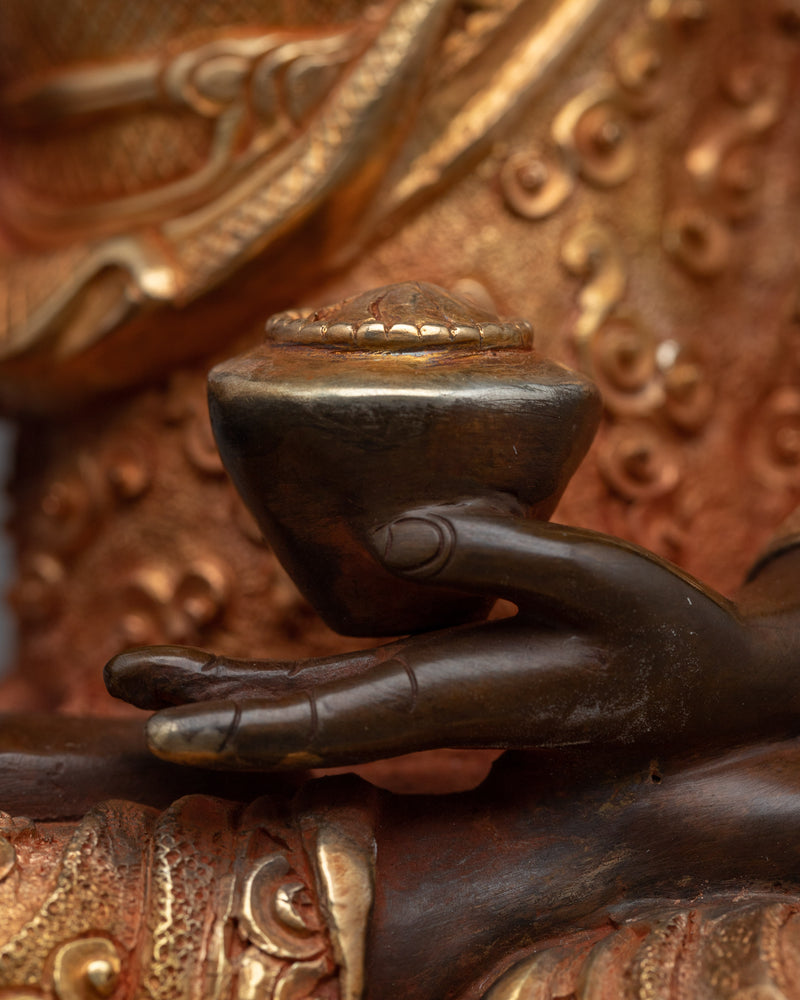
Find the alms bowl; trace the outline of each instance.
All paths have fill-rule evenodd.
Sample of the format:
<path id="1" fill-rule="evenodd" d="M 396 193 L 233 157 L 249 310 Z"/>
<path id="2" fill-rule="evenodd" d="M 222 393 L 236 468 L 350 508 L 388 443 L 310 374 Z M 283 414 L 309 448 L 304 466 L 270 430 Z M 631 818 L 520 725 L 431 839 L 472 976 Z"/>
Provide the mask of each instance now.
<path id="1" fill-rule="evenodd" d="M 594 435 L 601 406 L 592 382 L 534 352 L 531 327 L 523 321 L 503 322 L 432 285 L 409 283 L 375 290 L 324 311 L 279 314 L 269 322 L 265 342 L 245 355 L 217 366 L 209 376 L 209 403 L 215 435 L 225 466 L 274 550 L 298 586 L 331 627 L 347 635 L 399 635 L 472 620 L 484 616 L 491 603 L 485 596 L 439 588 L 392 574 L 376 558 L 371 542 L 373 531 L 403 513 L 422 506 L 510 498 L 532 518 L 548 518 Z"/>

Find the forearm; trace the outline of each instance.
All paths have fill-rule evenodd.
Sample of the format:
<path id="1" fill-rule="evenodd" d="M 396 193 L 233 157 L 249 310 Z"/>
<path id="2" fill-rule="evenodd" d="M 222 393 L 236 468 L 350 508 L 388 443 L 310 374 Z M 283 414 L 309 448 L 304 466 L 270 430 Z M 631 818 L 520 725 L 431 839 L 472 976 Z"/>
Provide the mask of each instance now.
<path id="1" fill-rule="evenodd" d="M 378 891 L 370 927 L 368 955 L 369 1000 L 390 996 L 428 1000 L 457 995 L 505 959 L 565 931 L 596 926 L 648 899 L 690 905 L 699 895 L 736 894 L 743 889 L 774 893 L 800 865 L 800 742 L 795 740 L 740 749 L 700 762 L 690 759 L 656 762 L 643 759 L 620 779 L 595 753 L 571 751 L 536 755 L 525 765 L 519 755 L 498 764 L 484 786 L 475 792 L 443 800 L 386 798 L 376 822 Z"/>

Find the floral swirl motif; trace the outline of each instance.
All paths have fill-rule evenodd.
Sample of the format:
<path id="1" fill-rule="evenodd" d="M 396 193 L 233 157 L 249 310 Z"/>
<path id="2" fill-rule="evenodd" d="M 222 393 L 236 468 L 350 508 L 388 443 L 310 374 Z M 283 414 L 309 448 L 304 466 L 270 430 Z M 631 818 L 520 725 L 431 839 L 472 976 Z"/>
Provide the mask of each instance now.
<path id="1" fill-rule="evenodd" d="M 673 339 L 666 339 L 660 342 L 646 323 L 623 305 L 628 281 L 628 264 L 619 238 L 610 226 L 595 220 L 579 224 L 568 232 L 561 248 L 561 262 L 569 273 L 582 279 L 583 284 L 578 296 L 579 313 L 573 328 L 573 338 L 584 368 L 599 382 L 608 411 L 615 417 L 641 416 L 646 418 L 659 412 L 675 428 L 691 433 L 698 431 L 710 415 L 713 394 L 705 378 L 702 362 Z"/>
<path id="2" fill-rule="evenodd" d="M 779 510 L 783 516 L 800 502 L 800 387 L 800 299 L 795 292 L 790 301 L 778 345 L 772 360 L 773 378 L 769 382 L 770 390 L 762 394 L 755 404 L 755 410 L 746 414 L 743 434 L 746 444 L 745 455 L 752 478 L 761 488 L 762 501 L 778 515 Z"/>
<path id="3" fill-rule="evenodd" d="M 93 456 L 84 453 L 77 456 L 73 464 L 56 479 L 42 498 L 37 513 L 36 534 L 45 548 L 67 557 L 82 548 L 97 529 L 97 525 L 108 502 L 108 493 L 101 469 Z"/>
<path id="4" fill-rule="evenodd" d="M 711 277 L 721 272 L 727 264 L 731 249 L 731 233 L 720 220 L 698 206 L 685 206 L 674 210 L 666 218 L 664 233 L 664 247 L 680 264 L 697 277 Z"/>
<path id="5" fill-rule="evenodd" d="M 142 433 L 97 454 L 82 450 L 68 461 L 36 505 L 28 530 L 36 541 L 35 548 L 21 554 L 18 580 L 9 597 L 23 621 L 40 623 L 58 616 L 61 604 L 61 593 L 72 564 L 92 542 L 121 505 L 134 502 L 147 492 L 153 480 L 152 450 L 146 446 L 146 434 Z"/>
<path id="6" fill-rule="evenodd" d="M 304 884 L 293 872 L 284 854 L 276 853 L 267 856 L 252 870 L 246 880 L 243 892 L 239 922 L 243 935 L 266 952 L 279 957 L 307 960 L 318 956 L 324 949 L 325 943 L 319 918 L 311 908 Z"/>
<path id="7" fill-rule="evenodd" d="M 670 493 L 678 486 L 682 471 L 679 453 L 655 428 L 644 423 L 631 425 L 622 424 L 611 428 L 599 457 L 600 470 L 609 486 L 625 499 L 637 501 L 652 500 Z"/>
<path id="8" fill-rule="evenodd" d="M 534 220 L 545 218 L 561 207 L 574 190 L 579 177 L 600 187 L 613 187 L 625 181 L 635 170 L 637 152 L 630 123 L 611 82 L 607 80 L 577 96 L 562 109 L 553 121 L 550 137 L 555 150 L 546 152 L 538 148 L 513 151 L 501 169 L 500 179 L 503 194 L 509 207 L 522 217 Z"/>
<path id="9" fill-rule="evenodd" d="M 47 552 L 34 551 L 25 553 L 20 560 L 17 580 L 9 594 L 9 600 L 22 623 L 36 625 L 51 623 L 59 616 L 63 602 L 66 579 L 66 568 L 62 561 L 52 554 Z"/>
<path id="10" fill-rule="evenodd" d="M 637 409 L 651 409 L 654 401 L 653 393 L 646 391 L 652 387 L 656 365 L 654 341 L 650 330 L 631 318 L 615 317 L 602 325 L 597 331 L 592 344 L 595 368 L 614 389 L 619 392 L 619 408 L 625 408 L 626 403 L 635 404 Z"/>
<path id="11" fill-rule="evenodd" d="M 129 578 L 123 594 L 124 612 L 120 619 L 121 641 L 126 645 L 137 645 L 161 641 L 178 642 L 197 641 L 203 628 L 216 620 L 222 613 L 228 601 L 230 587 L 224 566 L 220 560 L 206 556 L 195 560 L 189 565 L 182 567 L 154 562 L 142 566 Z"/>
<path id="12" fill-rule="evenodd" d="M 517 214 L 531 220 L 543 219 L 558 210 L 572 194 L 580 180 L 599 188 L 613 188 L 625 182 L 634 173 L 639 157 L 636 122 L 654 113 L 664 98 L 664 70 L 671 41 L 670 34 L 676 28 L 704 20 L 708 13 L 704 3 L 666 2 L 649 4 L 646 15 L 619 40 L 611 58 L 611 69 L 566 104 L 553 118 L 548 143 L 511 151 L 500 170 L 500 185 L 506 203 Z"/>
<path id="13" fill-rule="evenodd" d="M 693 139 L 683 157 L 685 193 L 666 216 L 663 234 L 664 248 L 678 264 L 697 278 L 709 278 L 721 273 L 731 260 L 737 229 L 756 212 L 762 200 L 766 176 L 764 142 L 785 113 L 789 98 L 790 52 L 785 43 L 793 35 L 779 9 L 775 14 L 763 53 L 759 59 L 741 58 L 725 69 L 722 84 L 723 105 L 714 108 L 713 119 L 699 122 Z"/>
<path id="14" fill-rule="evenodd" d="M 662 511 L 649 511 L 651 523 L 636 523 L 636 537 L 649 539 L 653 549 L 676 559 L 686 540 L 688 523 L 681 494 L 685 457 L 682 445 L 686 438 L 700 434 L 711 416 L 714 395 L 700 358 L 669 336 L 660 340 L 649 322 L 624 303 L 628 280 L 628 263 L 619 238 L 611 227 L 596 220 L 580 223 L 568 232 L 561 248 L 561 261 L 567 271 L 584 282 L 577 297 L 579 311 L 573 327 L 573 340 L 583 369 L 592 375 L 601 390 L 606 407 L 607 425 L 598 440 L 598 469 L 610 492 L 635 506 L 630 518 L 639 518 L 637 511 L 657 501 L 670 504 L 671 516 L 665 522 Z"/>
<path id="15" fill-rule="evenodd" d="M 680 909 L 657 916 L 644 914 L 624 921 L 611 932 L 588 931 L 573 937 L 572 946 L 557 945 L 541 949 L 512 967 L 484 995 L 484 1000 L 519 1000 L 532 996 L 545 1000 L 566 996 L 597 997 L 637 997 L 649 1000 L 688 1000 L 703 996 L 724 996 L 736 1000 L 792 1000 L 799 996 L 794 955 L 798 931 L 798 907 L 779 897 L 740 902 L 726 911 L 718 904 L 706 903 L 692 909 Z"/>
<path id="16" fill-rule="evenodd" d="M 62 843 L 51 866 L 21 865 L 12 878 L 4 879 L 14 865 L 14 844 L 29 836 L 50 844 L 53 833 L 38 833 L 30 821 L 0 813 L 0 989 L 2 998 L 47 997 L 56 1000 L 99 1000 L 113 996 L 176 1000 L 198 995 L 213 1000 L 306 1000 L 321 996 L 360 1000 L 363 993 L 363 965 L 368 915 L 372 904 L 374 857 L 370 792 L 358 787 L 359 803 L 320 815 L 309 811 L 294 819 L 278 819 L 273 801 L 257 800 L 248 806 L 200 795 L 187 795 L 159 814 L 154 809 L 128 802 L 100 803 L 69 832 L 61 831 Z M 23 891 L 17 899 L 20 883 L 45 880 L 45 893 Z"/>
<path id="17" fill-rule="evenodd" d="M 574 338 L 582 360 L 587 361 L 587 347 L 602 324 L 620 302 L 624 294 L 627 281 L 627 268 L 616 236 L 609 227 L 597 221 L 580 224 L 570 231 L 561 247 L 561 260 L 565 268 L 573 275 L 583 280 L 583 286 L 578 297 L 580 313 L 574 328 Z"/>
<path id="18" fill-rule="evenodd" d="M 754 471 L 764 485 L 774 490 L 800 489 L 800 391 L 794 386 L 784 386 L 774 391 L 765 402 L 760 412 L 755 428 L 752 454 Z"/>
<path id="19" fill-rule="evenodd" d="M 690 434 L 698 432 L 711 417 L 713 402 L 713 392 L 702 363 L 697 356 L 673 340 L 666 340 L 660 344 L 656 353 L 657 362 L 662 378 L 665 414 L 678 429 Z"/>

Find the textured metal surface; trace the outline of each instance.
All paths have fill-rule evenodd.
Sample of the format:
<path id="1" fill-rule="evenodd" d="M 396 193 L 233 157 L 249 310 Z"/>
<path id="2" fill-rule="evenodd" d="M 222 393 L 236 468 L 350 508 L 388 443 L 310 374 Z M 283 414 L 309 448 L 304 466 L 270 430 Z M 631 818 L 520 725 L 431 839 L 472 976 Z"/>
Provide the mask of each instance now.
<path id="1" fill-rule="evenodd" d="M 99 805 L 76 824 L 33 824 L 3 815 L 21 848 L 16 885 L 0 879 L 0 993 L 5 997 L 23 994 L 65 1000 L 91 1000 L 108 996 L 157 1000 L 186 997 L 291 1000 L 336 996 L 339 974 L 352 983 L 340 993 L 349 1000 L 360 998 L 361 951 L 371 899 L 372 860 L 367 833 L 363 847 L 343 837 L 334 812 L 314 822 L 320 845 L 306 854 L 297 822 L 279 819 L 267 800 L 257 800 L 247 807 L 203 796 L 188 796 L 161 813 L 128 802 Z M 336 899 L 324 905 L 345 908 L 327 936 L 319 895 Z M 272 877 L 259 880 L 260 872 L 272 865 Z M 314 875 L 317 864 L 325 867 L 325 878 Z M 349 970 L 351 957 L 359 959 L 358 969 Z"/>
<path id="2" fill-rule="evenodd" d="M 100 665 L 121 646 L 145 641 L 198 643 L 231 655 L 297 657 L 343 650 L 286 582 L 223 478 L 204 415 L 204 369 L 259 340 L 266 316 L 420 276 L 454 290 L 466 286 L 495 312 L 532 318 L 538 349 L 595 377 L 607 405 L 594 450 L 562 500 L 557 518 L 637 541 L 729 593 L 768 537 L 800 499 L 800 427 L 797 229 L 798 59 L 800 12 L 794 0 L 577 0 L 426 3 L 102 3 L 9 1 L 0 12 L 2 268 L 0 287 L 0 392 L 6 412 L 23 417 L 20 460 L 13 487 L 20 574 L 14 600 L 23 625 L 19 669 L 3 689 L 3 706 L 114 712 L 100 685 Z M 717 975 L 716 994 L 773 1000 L 796 989 L 793 899 L 737 904 L 720 917 L 696 904 L 725 826 L 735 895 L 758 876 L 773 884 L 794 870 L 791 786 L 775 788 L 775 768 L 758 788 L 763 814 L 733 801 L 753 776 L 734 776 L 734 798 L 714 820 L 704 856 L 691 809 L 679 861 L 697 860 L 697 871 L 667 870 L 662 891 L 683 901 L 572 951 L 569 970 L 550 975 L 561 955 L 536 956 L 498 995 L 594 995 L 700 996 Z M 178 807 L 169 816 L 125 819 L 124 828 L 91 819 L 76 831 L 54 828 L 32 848 L 31 824 L 3 820 L 2 835 L 15 846 L 15 866 L 0 883 L 10 935 L 1 956 L 6 991 L 51 990 L 58 950 L 103 928 L 129 953 L 135 949 L 142 911 L 108 901 L 142 899 L 141 866 L 131 860 L 159 827 L 147 930 L 159 967 L 143 995 L 186 995 L 180 976 L 194 976 L 197 951 L 170 946 L 170 926 L 198 935 L 191 899 L 206 905 L 208 856 L 228 857 L 230 826 L 212 809 L 188 836 Z M 573 919 L 587 888 L 612 884 L 619 853 L 567 887 L 545 869 L 543 902 L 530 892 L 530 865 L 518 879 L 499 861 L 503 832 L 496 803 L 480 819 L 472 867 L 463 868 L 469 815 L 437 829 L 433 811 L 388 863 L 412 910 L 488 936 L 495 927 L 482 908 L 511 894 L 516 906 Z M 462 942 L 442 964 L 445 936 L 410 918 L 395 940 L 416 942 L 416 964 L 395 947 L 385 975 L 419 976 L 427 945 L 432 977 L 480 956 Z M 235 982 L 243 1000 L 277 991 L 281 972 L 246 946 Z M 227 955 L 220 935 L 208 943 L 209 963 L 193 981 L 207 996 L 224 995 Z M 477 914 L 460 912 L 447 893 L 455 868 L 468 871 Z M 66 989 L 112 981 L 114 957 L 100 953 Z M 314 991 L 321 966 L 284 979 L 287 994 Z M 723 767 L 692 801 L 699 810 L 720 801 Z M 647 886 L 672 843 L 641 860 Z M 683 954 L 687 978 L 664 983 L 663 967 Z M 622 798 L 614 791 L 599 816 L 614 816 Z M 769 752 L 784 779 L 798 767 Z M 547 850 L 539 831 L 530 855 L 540 863 Z M 212 911 L 228 913 L 223 880 Z M 400 825 L 387 823 L 388 855 Z M 766 827 L 770 846 L 752 851 Z M 210 852 L 208 824 L 221 831 Z"/>
<path id="3" fill-rule="evenodd" d="M 189 178 L 206 155 L 188 130 L 217 127 L 223 105 L 175 104 L 159 90 L 172 118 L 150 123 L 154 110 L 127 100 L 124 74 L 108 108 L 81 135 L 79 174 L 94 207 L 46 182 L 48 205 L 80 212 L 82 229 L 47 229 L 46 246 L 15 228 L 13 211 L 3 221 L 7 316 L 28 349 L 0 370 L 8 410 L 62 409 L 57 421 L 25 421 L 14 493 L 21 580 L 14 594 L 22 619 L 22 672 L 5 691 L 5 705 L 63 704 L 77 711 L 104 704 L 96 667 L 125 642 L 189 640 L 228 652 L 287 657 L 342 648 L 313 621 L 255 537 L 217 466 L 203 412 L 203 367 L 261 336 L 249 331 L 276 310 L 334 300 L 369 287 L 421 275 L 451 289 L 466 287 L 499 313 L 531 318 L 539 350 L 594 376 L 606 402 L 605 420 L 593 451 L 563 500 L 557 517 L 635 540 L 728 592 L 800 495 L 795 171 L 798 18 L 786 1 L 722 3 L 508 3 L 451 6 L 440 25 L 420 20 L 416 49 L 431 53 L 421 89 L 404 92 L 403 114 L 387 117 L 369 183 L 333 186 L 323 207 L 191 305 L 140 310 L 116 264 L 86 285 L 102 240 L 147 240 L 187 208 L 167 197 L 171 171 L 183 162 Z M 44 178 L 66 175 L 73 103 L 42 104 L 44 90 L 84 73 L 81 94 L 101 92 L 123 66 L 165 64 L 217 67 L 199 74 L 203 86 L 229 86 L 239 108 L 247 74 L 230 47 L 269 38 L 284 59 L 283 95 L 309 102 L 293 127 L 311 148 L 325 108 L 345 100 L 344 81 L 388 29 L 392 5 L 370 7 L 215 5 L 150 17 L 125 13 L 132 32 L 98 30 L 106 11 L 75 3 L 70 14 L 7 4 L 3 189 L 15 207 L 44 204 L 16 158 L 19 147 Z M 110 158 L 125 154 L 111 127 L 143 132 L 129 147 L 156 157 L 139 187 L 164 203 L 143 229 L 115 203 Z M 51 310 L 47 338 L 29 316 L 41 293 L 88 296 L 80 309 Z M 97 392 L 145 380 L 150 388 L 110 399 Z M 257 146 L 268 121 L 254 105 L 249 139 Z M 207 214 L 238 211 L 209 189 Z M 263 163 L 278 163 L 279 144 L 264 146 Z M 82 685 L 63 684 L 65 656 Z M 244 156 L 241 183 L 258 167 Z M 291 47 L 312 38 L 316 54 Z M 189 357 L 209 359 L 188 369 Z"/>

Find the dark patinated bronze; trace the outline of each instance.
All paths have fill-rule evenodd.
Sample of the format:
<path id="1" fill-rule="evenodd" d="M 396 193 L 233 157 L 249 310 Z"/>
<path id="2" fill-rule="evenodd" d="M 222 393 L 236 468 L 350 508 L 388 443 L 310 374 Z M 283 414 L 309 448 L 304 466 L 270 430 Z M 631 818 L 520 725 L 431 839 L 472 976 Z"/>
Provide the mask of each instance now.
<path id="1" fill-rule="evenodd" d="M 678 1000 L 728 996 L 715 977 L 723 973 L 743 985 L 737 1000 L 798 995 L 793 973 L 800 908 L 796 902 L 798 768 L 796 670 L 800 630 L 800 536 L 792 523 L 758 561 L 733 602 L 663 560 L 611 536 L 457 503 L 409 509 L 368 536 L 369 549 L 389 572 L 436 591 L 440 586 L 510 600 L 520 609 L 515 617 L 420 634 L 373 650 L 298 664 L 231 660 L 197 650 L 163 647 L 123 653 L 106 668 L 109 688 L 143 707 L 160 709 L 147 726 L 151 749 L 175 762 L 237 770 L 284 770 L 358 762 L 435 746 L 512 748 L 480 788 L 448 799 L 367 794 L 366 786 L 328 786 L 331 797 L 351 808 L 369 799 L 377 853 L 377 892 L 369 920 L 365 997 L 518 999 L 530 996 L 639 996 Z"/>
<path id="2" fill-rule="evenodd" d="M 528 325 L 492 323 L 480 310 L 428 286 L 413 284 L 385 288 L 307 317 L 285 314 L 270 321 L 268 345 L 211 373 L 211 404 L 216 433 L 232 476 L 300 585 L 340 627 L 376 632 L 416 630 L 457 613 L 466 620 L 502 597 L 518 606 L 516 617 L 420 634 L 377 649 L 294 665 L 236 661 L 169 646 L 124 653 L 107 667 L 110 690 L 143 707 L 167 708 L 147 724 L 151 748 L 166 759 L 212 767 L 276 770 L 348 764 L 442 746 L 495 748 L 605 746 L 619 753 L 662 752 L 791 732 L 800 706 L 786 693 L 795 664 L 795 602 L 785 582 L 796 551 L 789 544 L 763 562 L 735 604 L 667 562 L 634 545 L 600 533 L 545 522 L 593 429 L 597 402 L 586 381 L 527 353 Z"/>
<path id="3" fill-rule="evenodd" d="M 21 428 L 11 489 L 19 649 L 0 696 L 0 999 L 23 1000 L 800 1000 L 800 708 L 797 697 L 800 519 L 776 529 L 800 502 L 800 373 L 797 230 L 800 9 L 797 0 L 67 0 L 4 0 L 0 15 L 0 403 Z M 207 369 L 256 345 L 269 314 L 420 275 L 483 305 L 479 309 L 411 283 L 328 310 L 281 313 L 256 354 L 282 371 L 280 401 L 256 378 L 241 378 L 242 426 L 227 451 L 241 488 L 303 588 L 339 629 L 414 634 L 374 650 L 331 632 L 289 581 L 223 472 L 204 400 Z M 537 366 L 524 323 L 498 323 L 492 306 L 536 321 L 536 349 L 593 377 L 605 403 L 596 442 L 559 504 L 556 519 L 604 534 L 544 523 L 582 436 L 558 407 L 567 381 L 532 405 Z M 106 696 L 98 666 L 121 649 L 106 673 L 112 690 L 157 712 L 146 733 L 141 710 Z M 497 594 L 520 609 L 506 620 L 480 620 Z M 369 779 L 323 776 L 306 765 L 339 763 Z"/>
<path id="4" fill-rule="evenodd" d="M 168 758 L 212 766 L 276 769 L 341 764 L 440 746 L 497 747 L 550 747 L 586 744 L 662 752 L 794 731 L 800 707 L 791 685 L 796 661 L 797 601 L 787 598 L 786 575 L 796 563 L 796 549 L 771 563 L 743 591 L 737 605 L 641 549 L 601 534 L 514 517 L 438 509 L 407 512 L 387 548 L 383 528 L 376 546 L 388 568 L 417 579 L 419 571 L 408 566 L 412 553 L 425 566 L 429 561 L 420 543 L 432 518 L 447 522 L 451 547 L 445 560 L 424 575 L 428 585 L 452 586 L 514 601 L 520 612 L 513 618 L 418 636 L 365 653 L 311 662 L 297 671 L 280 664 L 229 662 L 195 651 L 152 649 L 123 654 L 109 668 L 112 690 L 148 708 L 176 703 L 176 689 L 198 705 L 167 710 L 148 723 L 152 748 Z"/>
<path id="5" fill-rule="evenodd" d="M 730 967 L 739 1000 L 797 995 L 789 972 L 800 911 L 796 890 L 797 756 L 800 536 L 791 522 L 757 562 L 735 600 L 728 599 L 663 559 L 616 537 L 545 521 L 591 437 L 598 403 L 589 383 L 532 355 L 525 323 L 502 324 L 437 289 L 415 283 L 372 292 L 333 310 L 272 320 L 264 348 L 215 369 L 210 390 L 216 431 L 232 476 L 299 583 L 339 627 L 377 632 L 405 626 L 417 633 L 374 649 L 298 662 L 239 660 L 174 645 L 122 652 L 105 669 L 110 692 L 156 712 L 147 724 L 148 745 L 162 761 L 144 765 L 135 726 L 74 739 L 76 724 L 46 725 L 54 749 L 37 758 L 34 719 L 0 745 L 20 779 L 51 787 L 58 757 L 81 810 L 115 787 L 157 806 L 180 790 L 243 795 L 269 790 L 271 801 L 243 813 L 208 797 L 184 799 L 157 818 L 143 806 L 126 808 L 126 829 L 144 825 L 139 854 L 153 857 L 152 896 L 189 906 L 221 928 L 234 914 L 242 933 L 282 959 L 273 974 L 297 977 L 302 996 L 334 973 L 347 1000 L 553 997 L 635 995 L 670 1000 L 727 995 L 706 991 Z M 448 798 L 398 798 L 349 779 L 307 783 L 293 798 L 281 777 L 238 773 L 236 787 L 215 779 L 215 772 L 288 772 L 287 782 L 302 781 L 302 770 L 377 761 L 405 752 L 446 748 L 512 749 L 478 789 Z M 175 892 L 194 842 L 243 830 L 271 848 L 247 847 L 237 870 L 257 866 L 223 906 L 206 905 L 201 885 L 227 886 L 224 875 Z M 237 997 L 250 997 L 264 960 L 238 966 Z M 66 805 L 10 789 L 40 817 Z M 518 606 L 516 616 L 476 622 L 498 597 Z M 89 817 L 119 840 L 119 818 L 100 804 Z M 315 936 L 324 918 L 333 951 L 326 959 Z M 99 938 L 92 946 L 113 973 L 115 956 Z M 271 899 L 285 923 L 263 917 L 262 899 Z M 300 842 L 316 874 L 300 877 Z M 176 821 L 187 844 L 170 853 Z M 740 953 L 742 936 L 760 943 L 752 955 Z M 303 893 L 305 918 L 286 906 Z M 194 765 L 188 783 L 171 764 Z M 682 980 L 671 978 L 679 956 Z M 213 855 L 224 870 L 230 855 Z"/>
<path id="6" fill-rule="evenodd" d="M 599 398 L 590 381 L 538 355 L 532 348 L 532 329 L 525 320 L 501 321 L 484 310 L 429 284 L 413 282 L 373 290 L 339 305 L 304 315 L 284 312 L 268 322 L 266 342 L 243 357 L 216 367 L 208 380 L 212 423 L 225 465 L 270 542 L 304 594 L 339 633 L 358 635 L 396 635 L 483 617 L 488 610 L 487 597 L 444 586 L 433 591 L 406 575 L 393 574 L 375 557 L 372 531 L 390 521 L 408 536 L 409 526 L 396 518 L 408 509 L 431 504 L 478 504 L 487 509 L 516 509 L 530 518 L 548 518 L 589 445 L 599 418 Z M 445 559 L 449 538 L 447 520 L 426 520 L 423 562 Z"/>

